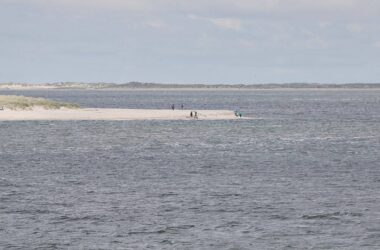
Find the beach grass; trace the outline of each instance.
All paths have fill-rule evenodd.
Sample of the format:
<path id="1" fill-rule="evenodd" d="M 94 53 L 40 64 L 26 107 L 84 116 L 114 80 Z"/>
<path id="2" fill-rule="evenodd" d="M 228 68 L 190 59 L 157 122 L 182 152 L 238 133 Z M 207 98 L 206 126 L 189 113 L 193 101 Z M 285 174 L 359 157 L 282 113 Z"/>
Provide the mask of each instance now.
<path id="1" fill-rule="evenodd" d="M 75 104 L 54 101 L 42 98 L 37 98 L 21 96 L 7 95 L 0 95 L 0 108 L 16 110 L 28 110 L 33 108 L 34 107 L 41 107 L 47 109 L 57 109 L 64 108 L 75 109 L 80 107 L 79 105 Z"/>

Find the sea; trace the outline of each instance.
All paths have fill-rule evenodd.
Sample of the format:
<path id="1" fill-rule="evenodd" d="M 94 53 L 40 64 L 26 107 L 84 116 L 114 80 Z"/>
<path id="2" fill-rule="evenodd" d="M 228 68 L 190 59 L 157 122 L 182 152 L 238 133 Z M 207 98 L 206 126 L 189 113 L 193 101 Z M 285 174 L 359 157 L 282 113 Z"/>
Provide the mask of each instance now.
<path id="1" fill-rule="evenodd" d="M 178 91 L 70 90 L 1 90 L 0 94 L 9 94 L 41 97 L 79 104 L 83 107 L 113 108 L 169 109 L 173 103 L 191 110 L 212 109 L 237 110 L 250 119 L 211 121 L 194 120 L 178 121 L 22 121 L 18 122 L 0 121 L 0 249 L 232 249 L 380 249 L 380 90 L 296 90 L 279 90 Z"/>

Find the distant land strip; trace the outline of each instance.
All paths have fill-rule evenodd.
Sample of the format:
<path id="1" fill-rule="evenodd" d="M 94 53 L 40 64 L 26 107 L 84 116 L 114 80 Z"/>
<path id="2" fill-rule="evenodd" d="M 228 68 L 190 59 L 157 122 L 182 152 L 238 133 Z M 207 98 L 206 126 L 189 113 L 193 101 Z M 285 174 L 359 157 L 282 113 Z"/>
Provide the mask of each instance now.
<path id="1" fill-rule="evenodd" d="M 10 82 L 8 83 L 0 83 L 0 89 L 380 89 L 380 83 L 356 83 L 334 84 L 306 83 L 287 83 L 249 84 L 169 84 L 155 83 L 131 82 L 119 84 L 115 83 L 93 83 L 71 82 L 41 83 L 18 83 Z"/>

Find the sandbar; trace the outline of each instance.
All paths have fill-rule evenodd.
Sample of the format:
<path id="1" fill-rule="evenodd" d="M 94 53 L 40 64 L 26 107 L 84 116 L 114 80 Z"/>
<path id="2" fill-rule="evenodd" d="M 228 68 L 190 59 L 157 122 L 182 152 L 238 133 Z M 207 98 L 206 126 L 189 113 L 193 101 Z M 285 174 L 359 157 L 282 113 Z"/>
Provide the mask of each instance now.
<path id="1" fill-rule="evenodd" d="M 96 108 L 85 108 L 71 109 L 67 108 L 53 109 L 45 109 L 41 107 L 34 107 L 33 109 L 27 110 L 16 110 L 8 109 L 0 110 L 0 121 L 30 121 L 53 120 L 63 121 L 82 120 L 105 120 L 103 121 L 112 120 L 116 121 L 119 120 L 225 120 L 242 119 L 235 116 L 234 112 L 229 110 L 196 110 L 198 118 L 190 117 L 190 112 L 193 110 L 177 110 L 151 109 L 118 109 Z"/>

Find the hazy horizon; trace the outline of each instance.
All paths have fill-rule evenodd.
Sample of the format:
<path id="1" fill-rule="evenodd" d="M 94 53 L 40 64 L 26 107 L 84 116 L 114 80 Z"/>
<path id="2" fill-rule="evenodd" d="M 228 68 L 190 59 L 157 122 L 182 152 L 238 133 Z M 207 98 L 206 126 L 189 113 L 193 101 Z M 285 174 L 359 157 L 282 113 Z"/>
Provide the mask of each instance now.
<path id="1" fill-rule="evenodd" d="M 223 86 L 230 87 L 238 86 L 251 87 L 257 87 L 259 88 L 267 86 L 270 88 L 276 87 L 277 86 L 281 88 L 288 88 L 286 87 L 295 88 L 321 87 L 332 88 L 341 86 L 344 87 L 348 87 L 352 86 L 353 88 L 364 87 L 362 88 L 373 87 L 380 87 L 380 83 L 310 83 L 306 82 L 302 83 L 293 82 L 285 83 L 234 83 L 230 84 L 226 83 L 219 83 L 215 84 L 205 83 L 171 83 L 149 82 L 141 82 L 137 81 L 127 82 L 77 82 L 64 82 L 37 82 L 33 83 L 29 82 L 0 82 L 0 86 L 4 86 L 13 85 L 17 86 L 19 85 L 34 86 L 32 85 L 41 86 L 60 86 L 81 85 L 91 87 L 91 85 L 102 85 L 111 87 L 116 85 L 122 85 L 134 87 L 138 86 L 145 87 L 150 87 L 155 86 L 160 87 L 171 86 L 176 87 L 187 86 L 196 88 L 197 86 L 212 87 L 219 87 Z"/>

